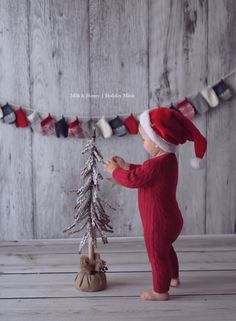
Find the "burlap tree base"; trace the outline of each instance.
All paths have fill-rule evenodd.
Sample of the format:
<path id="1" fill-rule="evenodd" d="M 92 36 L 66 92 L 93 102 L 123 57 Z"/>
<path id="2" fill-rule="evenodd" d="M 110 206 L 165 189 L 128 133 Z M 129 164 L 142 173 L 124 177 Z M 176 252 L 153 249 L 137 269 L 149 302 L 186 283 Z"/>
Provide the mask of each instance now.
<path id="1" fill-rule="evenodd" d="M 88 258 L 90 257 L 85 256 L 81 256 L 80 261 L 80 272 L 78 272 L 75 278 L 74 284 L 76 288 L 82 291 L 91 292 L 100 291 L 106 289 L 107 285 L 107 283 L 105 271 L 107 270 L 106 263 L 105 261 L 101 260 L 100 256 L 98 253 L 94 253 L 94 259 L 92 260 Z"/>

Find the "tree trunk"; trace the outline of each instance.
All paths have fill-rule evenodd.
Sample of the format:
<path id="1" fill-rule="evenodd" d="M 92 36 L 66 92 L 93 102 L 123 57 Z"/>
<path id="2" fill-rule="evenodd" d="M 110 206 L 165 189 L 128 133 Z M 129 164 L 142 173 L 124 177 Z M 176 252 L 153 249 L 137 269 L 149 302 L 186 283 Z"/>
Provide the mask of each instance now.
<path id="1" fill-rule="evenodd" d="M 92 244 L 92 240 L 94 236 L 95 238 L 96 230 L 94 229 L 93 228 L 92 237 L 90 237 L 88 244 L 88 254 L 89 260 L 94 260 L 94 245 Z"/>

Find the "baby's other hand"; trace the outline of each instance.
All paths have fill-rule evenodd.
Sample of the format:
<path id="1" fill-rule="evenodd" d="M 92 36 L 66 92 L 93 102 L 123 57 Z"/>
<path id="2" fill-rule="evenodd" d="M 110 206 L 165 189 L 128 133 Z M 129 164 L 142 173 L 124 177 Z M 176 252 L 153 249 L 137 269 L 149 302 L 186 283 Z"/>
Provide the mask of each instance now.
<path id="1" fill-rule="evenodd" d="M 120 167 L 124 169 L 129 169 L 129 163 L 127 163 L 124 159 L 119 156 L 114 156 L 113 155 L 112 160 L 116 162 L 119 166 Z"/>
<path id="2" fill-rule="evenodd" d="M 105 161 L 103 165 L 104 171 L 108 172 L 112 174 L 113 170 L 118 167 L 120 166 L 113 160 L 108 160 L 106 161 Z"/>

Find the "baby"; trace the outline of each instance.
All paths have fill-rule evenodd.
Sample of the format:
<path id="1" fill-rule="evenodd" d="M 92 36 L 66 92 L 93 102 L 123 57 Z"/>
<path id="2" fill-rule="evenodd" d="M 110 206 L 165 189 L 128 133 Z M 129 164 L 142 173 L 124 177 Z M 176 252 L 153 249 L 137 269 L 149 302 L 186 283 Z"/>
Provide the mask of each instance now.
<path id="1" fill-rule="evenodd" d="M 112 176 L 117 182 L 126 187 L 138 189 L 138 205 L 143 227 L 145 245 L 152 271 L 153 288 L 144 292 L 139 296 L 144 300 L 169 300 L 169 295 L 168 291 L 170 286 L 176 287 L 180 284 L 179 275 L 179 265 L 177 256 L 172 244 L 177 239 L 181 232 L 183 225 L 183 218 L 176 199 L 176 191 L 178 179 L 178 165 L 177 158 L 175 154 L 179 144 L 184 144 L 187 140 L 194 141 L 196 157 L 194 161 L 199 164 L 204 155 L 206 148 L 206 139 L 189 119 L 176 110 L 163 107 L 159 107 L 151 110 L 144 111 L 139 117 L 140 122 L 139 127 L 139 131 L 144 143 L 144 149 L 152 156 L 142 164 L 129 164 L 122 158 L 118 156 L 113 156 L 111 160 L 106 161 L 104 165 L 104 170 L 112 174 Z"/>

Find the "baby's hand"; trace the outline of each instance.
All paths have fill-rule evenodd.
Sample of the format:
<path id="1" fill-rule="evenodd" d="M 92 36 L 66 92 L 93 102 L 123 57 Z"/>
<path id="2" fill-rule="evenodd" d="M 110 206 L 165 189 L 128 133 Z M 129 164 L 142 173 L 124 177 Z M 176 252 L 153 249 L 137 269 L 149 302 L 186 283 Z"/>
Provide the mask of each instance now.
<path id="1" fill-rule="evenodd" d="M 113 155 L 112 160 L 116 162 L 119 166 L 120 167 L 124 169 L 129 169 L 129 163 L 127 163 L 124 159 L 119 156 L 114 156 Z"/>
<path id="2" fill-rule="evenodd" d="M 108 161 L 104 161 L 103 165 L 104 171 L 108 172 L 112 174 L 113 170 L 118 167 L 120 166 L 113 160 L 106 160 Z"/>

